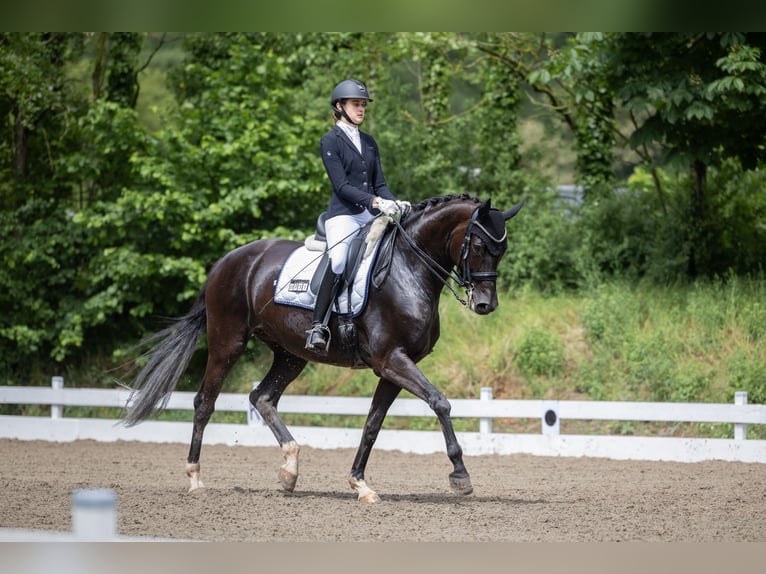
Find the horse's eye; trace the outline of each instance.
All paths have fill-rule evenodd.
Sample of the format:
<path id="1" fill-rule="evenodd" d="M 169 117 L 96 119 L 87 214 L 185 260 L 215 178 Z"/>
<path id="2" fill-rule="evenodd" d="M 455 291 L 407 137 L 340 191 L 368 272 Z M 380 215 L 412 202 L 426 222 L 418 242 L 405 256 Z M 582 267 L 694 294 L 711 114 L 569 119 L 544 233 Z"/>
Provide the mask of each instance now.
<path id="1" fill-rule="evenodd" d="M 472 244 L 471 249 L 473 254 L 479 256 L 483 255 L 483 254 L 485 250 L 484 244 L 481 242 L 477 242 Z"/>

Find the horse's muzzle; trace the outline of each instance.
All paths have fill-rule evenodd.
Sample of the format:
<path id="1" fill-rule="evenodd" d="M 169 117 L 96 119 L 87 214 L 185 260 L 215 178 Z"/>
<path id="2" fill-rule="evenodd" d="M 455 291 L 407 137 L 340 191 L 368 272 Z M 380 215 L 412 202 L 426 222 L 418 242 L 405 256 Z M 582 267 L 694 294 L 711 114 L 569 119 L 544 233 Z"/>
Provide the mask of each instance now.
<path id="1" fill-rule="evenodd" d="M 480 315 L 486 315 L 494 311 L 498 305 L 498 298 L 496 293 L 494 280 L 497 275 L 494 273 L 482 273 L 483 276 L 492 276 L 494 277 L 483 279 L 485 283 L 477 288 L 475 283 L 471 282 L 466 285 L 467 304 L 468 308 Z"/>
<path id="2" fill-rule="evenodd" d="M 494 311 L 497 306 L 489 303 L 478 303 L 474 302 L 472 309 L 474 312 L 480 315 L 486 315 Z"/>

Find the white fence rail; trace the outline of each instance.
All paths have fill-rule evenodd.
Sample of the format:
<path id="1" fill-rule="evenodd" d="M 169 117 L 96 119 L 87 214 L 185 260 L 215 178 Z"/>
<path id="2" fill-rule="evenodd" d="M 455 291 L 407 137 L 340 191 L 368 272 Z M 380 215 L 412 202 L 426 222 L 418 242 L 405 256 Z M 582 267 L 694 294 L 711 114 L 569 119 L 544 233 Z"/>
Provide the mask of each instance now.
<path id="1" fill-rule="evenodd" d="M 458 437 L 466 455 L 501 454 L 529 454 L 541 456 L 583 456 L 630 460 L 662 460 L 688 462 L 719 460 L 766 463 L 766 440 L 747 440 L 747 425 L 766 424 L 766 405 L 747 404 L 747 393 L 736 393 L 734 404 L 520 400 L 494 400 L 490 388 L 484 388 L 479 399 L 455 399 L 451 401 L 453 418 L 479 418 L 479 432 L 459 432 Z M 63 406 L 124 407 L 129 397 L 129 391 L 85 388 L 63 388 L 63 379 L 54 376 L 51 388 L 0 386 L 0 404 L 51 405 L 50 417 L 0 416 L 0 438 L 65 442 L 83 439 L 111 442 L 121 440 L 151 442 L 190 442 L 191 422 L 148 421 L 128 429 L 116 420 L 63 417 Z M 561 434 L 561 419 L 660 422 L 724 423 L 733 424 L 733 437 L 725 439 Z M 248 412 L 248 424 L 210 423 L 206 429 L 204 443 L 253 446 L 275 446 L 276 442 L 269 429 L 262 425 L 256 412 L 250 407 L 247 395 L 222 393 L 217 401 L 216 411 Z M 279 407 L 280 413 L 367 415 L 371 398 L 283 395 Z M 383 429 L 375 448 L 423 454 L 445 451 L 441 432 Z M 362 428 L 290 427 L 298 443 L 316 448 L 357 448 Z M 517 434 L 493 432 L 492 421 L 496 419 L 540 419 L 540 434 Z M 399 398 L 390 409 L 389 416 L 434 416 L 428 405 L 417 399 Z M 193 393 L 175 392 L 170 398 L 167 409 L 193 410 Z"/>

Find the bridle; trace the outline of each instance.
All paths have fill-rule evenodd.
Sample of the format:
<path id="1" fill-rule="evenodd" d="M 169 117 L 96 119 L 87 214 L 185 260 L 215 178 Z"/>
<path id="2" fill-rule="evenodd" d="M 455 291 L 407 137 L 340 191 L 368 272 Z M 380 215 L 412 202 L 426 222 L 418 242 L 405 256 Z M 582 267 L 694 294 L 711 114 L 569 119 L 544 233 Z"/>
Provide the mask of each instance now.
<path id="1" fill-rule="evenodd" d="M 463 263 L 460 266 L 456 265 L 460 271 L 460 275 L 456 274 L 454 270 L 446 270 L 418 245 L 414 239 L 405 231 L 398 218 L 394 220 L 397 229 L 416 254 L 426 266 L 452 293 L 455 298 L 464 306 L 471 306 L 476 282 L 488 281 L 497 282 L 498 272 L 473 272 L 468 261 L 470 251 L 471 235 L 477 234 L 473 227 L 480 229 L 483 234 L 494 243 L 495 250 L 500 254 L 505 251 L 507 233 L 504 227 L 502 237 L 496 237 L 483 225 L 477 219 L 479 211 L 479 206 L 472 213 L 470 220 L 466 228 L 458 263 Z M 466 290 L 466 299 L 461 298 L 449 282 L 450 279 Z"/>
<path id="2" fill-rule="evenodd" d="M 470 247 L 470 238 L 472 234 L 479 235 L 474 231 L 474 227 L 478 228 L 494 245 L 495 249 L 489 251 L 496 251 L 498 255 L 502 254 L 505 250 L 506 246 L 507 232 L 504 226 L 501 238 L 496 236 L 476 219 L 480 208 L 476 208 L 473 212 L 471 218 L 467 227 L 461 251 L 460 258 L 463 262 L 462 273 L 462 280 L 471 285 L 476 281 L 496 281 L 498 276 L 498 272 L 472 272 L 469 267 L 468 258 Z"/>

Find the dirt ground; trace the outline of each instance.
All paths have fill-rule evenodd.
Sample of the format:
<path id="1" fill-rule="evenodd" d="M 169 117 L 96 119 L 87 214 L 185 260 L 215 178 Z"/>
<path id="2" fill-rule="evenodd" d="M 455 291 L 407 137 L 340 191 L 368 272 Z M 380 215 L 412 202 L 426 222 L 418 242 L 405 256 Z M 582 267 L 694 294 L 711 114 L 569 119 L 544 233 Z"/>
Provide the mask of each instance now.
<path id="1" fill-rule="evenodd" d="M 304 542 L 354 541 L 557 542 L 569 541 L 766 542 L 766 465 L 728 462 L 668 463 L 535 457 L 523 455 L 466 457 L 474 488 L 474 495 L 453 495 L 447 482 L 451 467 L 445 454 L 419 455 L 373 450 L 366 480 L 383 498 L 379 505 L 360 505 L 346 482 L 354 451 L 302 448 L 299 483 L 294 494 L 283 493 L 276 480 L 282 452 L 277 448 L 202 446 L 202 478 L 207 489 L 190 495 L 184 470 L 187 446 L 181 444 L 101 443 L 90 441 L 59 443 L 0 440 L 0 528 L 68 531 L 71 526 L 71 492 L 81 488 L 111 488 L 117 493 L 120 535 L 215 541 Z"/>

